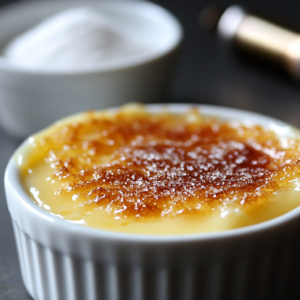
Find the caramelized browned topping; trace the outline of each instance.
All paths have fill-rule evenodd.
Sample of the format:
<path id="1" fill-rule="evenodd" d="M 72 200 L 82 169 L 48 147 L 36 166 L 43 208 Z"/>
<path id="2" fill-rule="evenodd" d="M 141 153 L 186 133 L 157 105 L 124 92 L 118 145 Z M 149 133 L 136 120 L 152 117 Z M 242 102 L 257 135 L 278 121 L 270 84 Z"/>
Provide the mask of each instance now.
<path id="1" fill-rule="evenodd" d="M 42 144 L 49 149 L 46 160 L 54 169 L 54 177 L 67 185 L 57 193 L 76 194 L 81 205 L 93 205 L 114 214 L 129 217 L 151 217 L 203 211 L 208 208 L 213 209 L 222 203 L 245 205 L 255 202 L 264 201 L 275 192 L 287 186 L 292 179 L 299 177 L 299 141 L 285 139 L 285 147 L 273 131 L 257 126 L 249 127 L 241 126 L 235 127 L 227 123 L 221 123 L 214 120 L 203 120 L 195 111 L 189 114 L 196 114 L 198 122 L 190 122 L 188 115 L 156 114 L 138 113 L 126 114 L 121 112 L 111 117 L 97 118 L 91 113 L 87 121 L 64 126 L 50 137 L 44 139 Z"/>

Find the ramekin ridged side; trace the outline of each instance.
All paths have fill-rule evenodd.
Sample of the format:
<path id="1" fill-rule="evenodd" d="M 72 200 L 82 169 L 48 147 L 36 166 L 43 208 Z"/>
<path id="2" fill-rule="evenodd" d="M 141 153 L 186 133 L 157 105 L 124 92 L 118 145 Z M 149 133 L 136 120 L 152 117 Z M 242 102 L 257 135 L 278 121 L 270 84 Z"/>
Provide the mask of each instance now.
<path id="1" fill-rule="evenodd" d="M 300 207 L 275 219 L 256 225 L 227 231 L 203 234 L 164 236 L 125 234 L 95 229 L 74 224 L 54 216 L 38 207 L 25 192 L 20 181 L 18 167 L 13 157 L 8 164 L 5 176 L 5 185 L 7 201 L 13 224 L 23 279 L 29 294 L 36 300 L 203 300 L 222 300 L 297 299 L 300 295 L 300 238 Z M 230 111 L 233 117 L 238 115 L 242 118 L 241 111 L 223 109 L 223 114 Z M 221 108 L 213 108 L 215 112 Z M 180 106 L 181 112 L 184 106 Z M 26 143 L 20 147 L 26 147 Z"/>
<path id="2" fill-rule="evenodd" d="M 233 300 L 250 299 L 297 299 L 299 295 L 299 246 L 296 242 L 297 236 L 294 230 L 287 235 L 279 236 L 266 242 L 256 240 L 255 245 L 243 244 L 251 247 L 245 256 L 243 247 L 239 247 L 240 253 L 233 245 L 225 246 L 228 242 L 223 241 L 224 245 L 218 244 L 218 252 L 211 246 L 203 252 L 200 245 L 194 245 L 193 257 L 199 251 L 199 255 L 194 262 L 184 263 L 183 255 L 191 255 L 190 249 L 185 249 L 181 247 L 181 251 L 174 246 L 173 260 L 164 260 L 160 258 L 168 253 L 172 256 L 172 248 L 164 253 L 152 253 L 157 257 L 152 263 L 148 263 L 146 257 L 138 263 L 131 263 L 136 257 L 129 257 L 127 262 L 119 262 L 118 254 L 114 256 L 115 262 L 77 256 L 50 248 L 34 240 L 21 230 L 14 221 L 14 228 L 23 280 L 27 290 L 32 297 L 37 300 L 101 300 L 111 300 L 115 299 L 124 300 L 194 300 L 205 299 L 218 300 L 229 299 Z M 132 256 L 141 256 L 145 254 L 140 248 L 138 252 L 132 244 Z M 282 242 L 288 242 L 285 246 Z M 228 244 L 237 243 L 232 241 Z M 209 248 L 214 252 L 210 253 Z M 223 251 L 227 252 L 224 256 Z"/>

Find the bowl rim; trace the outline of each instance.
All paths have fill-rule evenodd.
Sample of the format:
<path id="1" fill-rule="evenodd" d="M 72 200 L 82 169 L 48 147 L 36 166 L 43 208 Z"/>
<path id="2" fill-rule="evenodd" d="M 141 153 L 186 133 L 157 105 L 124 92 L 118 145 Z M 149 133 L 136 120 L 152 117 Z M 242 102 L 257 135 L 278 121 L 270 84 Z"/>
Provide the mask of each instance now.
<path id="1" fill-rule="evenodd" d="M 6 192 L 9 188 L 15 193 L 22 208 L 27 210 L 51 226 L 69 233 L 73 233 L 93 239 L 104 239 L 114 241 L 124 241 L 134 243 L 144 243 L 151 244 L 156 243 L 163 244 L 187 242 L 208 242 L 218 240 L 237 238 L 269 231 L 286 224 L 300 217 L 300 206 L 276 218 L 256 224 L 229 230 L 201 233 L 170 235 L 147 235 L 131 233 L 125 233 L 100 229 L 76 224 L 67 221 L 49 213 L 34 203 L 22 186 L 16 162 L 16 156 L 19 151 L 29 143 L 30 136 L 19 146 L 10 159 L 6 168 L 4 179 Z M 294 127 L 279 120 L 264 115 L 233 108 L 228 108 L 220 106 L 196 104 L 151 104 L 145 106 L 148 111 L 153 112 L 157 111 L 163 107 L 168 109 L 172 112 L 181 112 L 194 107 L 200 109 L 205 115 L 220 116 L 220 114 L 227 119 L 235 115 L 239 117 L 234 120 L 241 120 L 249 118 L 257 121 L 251 121 L 252 124 L 259 122 L 262 126 L 274 124 L 275 128 L 291 131 Z M 115 110 L 115 107 L 110 110 Z"/>
<path id="2" fill-rule="evenodd" d="M 55 2 L 51 2 L 51 6 L 55 5 L 59 6 L 62 4 L 70 4 L 70 8 L 75 7 L 81 3 L 81 6 L 85 6 L 94 5 L 100 7 L 121 7 L 128 10 L 128 7 L 142 16 L 143 16 L 142 10 L 146 10 L 156 16 L 156 20 L 174 32 L 174 38 L 169 43 L 163 47 L 158 48 L 131 58 L 109 63 L 105 65 L 100 65 L 93 67 L 72 68 L 60 69 L 58 70 L 45 67 L 37 67 L 33 68 L 17 64 L 10 61 L 0 54 L 0 69 L 8 71 L 11 71 L 28 74 L 36 74 L 42 76 L 71 76 L 119 71 L 133 68 L 150 63 L 166 56 L 179 48 L 183 38 L 183 29 L 179 21 L 171 12 L 159 5 L 146 0 L 125 0 L 121 1 L 117 0 L 112 1 L 108 0 L 99 1 L 93 0 L 88 0 L 83 4 L 77 0 L 63 0 Z M 49 5 L 48 1 L 37 2 L 33 0 L 9 4 L 0 10 L 0 15 L 7 12 L 13 14 L 14 12 L 14 8 L 20 9 L 23 7 L 28 9 L 32 6 L 37 6 L 42 7 L 46 10 Z"/>

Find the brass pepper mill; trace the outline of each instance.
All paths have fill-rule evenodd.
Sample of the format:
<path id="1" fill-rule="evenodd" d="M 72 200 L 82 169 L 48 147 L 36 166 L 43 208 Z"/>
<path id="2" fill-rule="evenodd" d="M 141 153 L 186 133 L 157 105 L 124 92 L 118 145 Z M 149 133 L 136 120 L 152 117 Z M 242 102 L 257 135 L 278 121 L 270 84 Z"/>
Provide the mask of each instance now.
<path id="1" fill-rule="evenodd" d="M 251 54 L 263 57 L 265 60 L 269 60 L 284 67 L 293 77 L 300 78 L 300 34 L 297 33 L 268 21 L 255 15 L 249 14 L 239 5 L 233 5 L 226 9 L 220 17 L 216 18 L 216 13 L 213 13 L 213 9 L 205 10 L 200 14 L 200 21 L 205 28 L 212 27 L 212 20 L 215 20 L 216 28 L 218 35 L 222 38 L 232 42 L 236 47 Z"/>

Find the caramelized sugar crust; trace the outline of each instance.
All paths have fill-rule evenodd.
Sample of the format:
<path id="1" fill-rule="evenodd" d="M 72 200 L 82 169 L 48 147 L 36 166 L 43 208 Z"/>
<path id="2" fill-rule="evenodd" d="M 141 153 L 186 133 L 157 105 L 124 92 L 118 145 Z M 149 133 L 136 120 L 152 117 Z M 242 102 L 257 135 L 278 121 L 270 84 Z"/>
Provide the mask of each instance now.
<path id="1" fill-rule="evenodd" d="M 291 139 L 278 137 L 273 131 L 257 126 L 246 127 L 241 125 L 235 126 L 229 123 L 204 118 L 195 110 L 186 114 L 176 115 L 168 113 L 151 114 L 144 111 L 134 112 L 120 111 L 113 115 L 103 115 L 99 118 L 92 112 L 88 114 L 86 121 L 64 125 L 53 134 L 36 142 L 37 146 L 44 149 L 46 162 L 53 168 L 53 178 L 60 181 L 64 184 L 57 194 L 75 195 L 81 206 L 90 205 L 122 217 L 149 218 L 191 213 L 205 213 L 221 205 L 244 206 L 267 201 L 274 192 L 287 188 L 292 180 L 299 177 L 299 141 Z"/>

